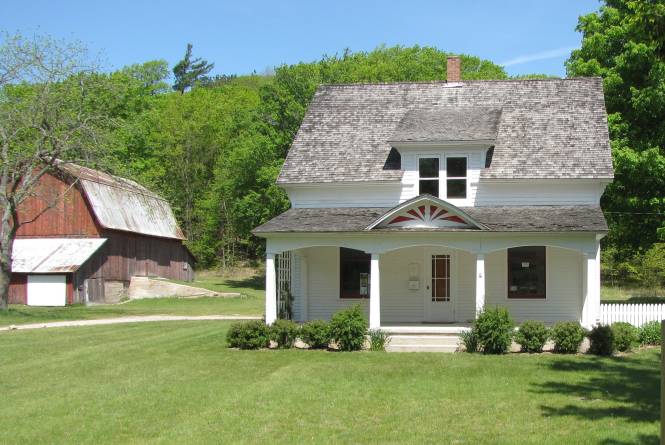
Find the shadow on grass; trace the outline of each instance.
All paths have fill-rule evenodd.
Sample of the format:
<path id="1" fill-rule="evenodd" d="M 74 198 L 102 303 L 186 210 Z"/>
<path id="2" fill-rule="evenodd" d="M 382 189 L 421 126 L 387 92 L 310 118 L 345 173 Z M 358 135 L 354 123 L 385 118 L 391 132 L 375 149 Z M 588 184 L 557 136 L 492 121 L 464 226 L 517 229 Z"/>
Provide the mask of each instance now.
<path id="1" fill-rule="evenodd" d="M 603 445 L 659 445 L 660 443 L 658 435 L 646 435 L 640 434 L 636 441 L 628 441 L 613 439 L 607 439 L 600 443 Z"/>
<path id="2" fill-rule="evenodd" d="M 541 405 L 542 413 L 547 416 L 571 416 L 591 420 L 606 418 L 620 418 L 631 422 L 652 423 L 660 421 L 660 354 L 649 355 L 643 357 L 583 358 L 562 358 L 548 364 L 550 370 L 565 373 L 573 373 L 582 374 L 581 379 L 566 379 L 565 374 L 556 380 L 537 384 L 533 391 L 540 394 L 549 394 L 566 395 L 578 400 L 565 406 L 557 406 Z M 637 443 L 658 444 L 658 436 L 643 435 Z M 607 438 L 603 443 L 609 445 L 616 445 L 632 443 Z"/>
<path id="3" fill-rule="evenodd" d="M 624 299 L 604 299 L 601 303 L 608 304 L 665 304 L 665 297 L 655 296 L 641 295 L 637 295 Z"/>
<path id="4" fill-rule="evenodd" d="M 253 276 L 241 279 L 227 279 L 225 282 L 227 286 L 238 288 L 249 288 L 255 290 L 263 290 L 265 285 L 265 274 L 258 274 Z"/>

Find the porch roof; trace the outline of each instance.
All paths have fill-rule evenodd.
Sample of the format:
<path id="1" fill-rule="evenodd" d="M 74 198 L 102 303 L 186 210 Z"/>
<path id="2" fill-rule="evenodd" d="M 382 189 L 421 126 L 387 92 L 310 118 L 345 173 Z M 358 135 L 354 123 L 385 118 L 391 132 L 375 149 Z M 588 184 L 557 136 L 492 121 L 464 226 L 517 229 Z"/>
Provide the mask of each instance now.
<path id="1" fill-rule="evenodd" d="M 461 210 L 483 225 L 483 229 L 456 228 L 450 227 L 432 229 L 424 228 L 372 228 L 372 232 L 607 232 L 608 228 L 600 206 L 579 205 L 581 206 L 508 206 L 486 207 L 460 207 Z M 253 233 L 260 236 L 272 233 L 319 233 L 342 232 L 368 232 L 367 227 L 393 208 L 382 207 L 347 208 L 292 208 L 274 218 L 253 230 Z"/>

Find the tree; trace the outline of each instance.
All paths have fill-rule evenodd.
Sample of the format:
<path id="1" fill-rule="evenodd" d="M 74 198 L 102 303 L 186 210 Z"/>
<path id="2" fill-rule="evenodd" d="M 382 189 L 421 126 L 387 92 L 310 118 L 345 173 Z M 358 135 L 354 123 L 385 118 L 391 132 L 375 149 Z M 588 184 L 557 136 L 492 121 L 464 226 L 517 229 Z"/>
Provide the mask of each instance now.
<path id="1" fill-rule="evenodd" d="M 191 88 L 195 85 L 197 81 L 203 78 L 214 68 L 214 63 L 208 63 L 207 61 L 200 58 L 191 59 L 193 45 L 188 42 L 186 52 L 184 58 L 176 64 L 173 70 L 175 81 L 173 89 L 183 94 L 186 90 Z"/>
<path id="2" fill-rule="evenodd" d="M 0 309 L 7 309 L 13 244 L 18 229 L 41 215 L 30 215 L 30 219 L 21 219 L 20 206 L 29 197 L 41 198 L 49 209 L 63 198 L 39 187 L 40 178 L 46 174 L 56 172 L 64 162 L 90 159 L 98 155 L 97 150 L 103 146 L 104 129 L 109 123 L 92 111 L 95 107 L 93 103 L 101 91 L 99 83 L 100 77 L 94 74 L 94 68 L 87 62 L 85 49 L 78 44 L 65 43 L 46 37 L 25 38 L 18 34 L 4 36 L 0 47 L 0 162 Z"/>
<path id="3" fill-rule="evenodd" d="M 662 1 L 606 0 L 599 11 L 580 17 L 577 28 L 583 37 L 581 48 L 573 52 L 566 64 L 568 76 L 601 76 L 603 80 L 615 171 L 615 180 L 608 187 L 601 201 L 611 227 L 605 243 L 617 247 L 617 254 L 621 260 L 648 249 L 658 239 L 665 239 L 665 122 L 665 20 L 665 5 Z"/>

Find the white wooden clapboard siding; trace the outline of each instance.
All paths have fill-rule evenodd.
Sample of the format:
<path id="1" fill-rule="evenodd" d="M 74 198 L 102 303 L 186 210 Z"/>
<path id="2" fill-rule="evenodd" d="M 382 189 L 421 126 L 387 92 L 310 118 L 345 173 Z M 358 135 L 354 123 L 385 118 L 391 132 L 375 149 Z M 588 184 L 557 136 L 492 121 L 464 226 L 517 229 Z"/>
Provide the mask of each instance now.
<path id="1" fill-rule="evenodd" d="M 507 251 L 503 250 L 490 253 L 485 257 L 486 279 L 486 306 L 502 306 L 507 308 L 515 321 L 519 323 L 528 320 L 540 320 L 547 323 L 554 323 L 560 321 L 580 321 L 582 312 L 582 255 L 577 251 L 551 247 L 547 247 L 547 286 L 546 299 L 507 299 Z"/>
<path id="2" fill-rule="evenodd" d="M 660 321 L 665 319 L 665 304 L 601 304 L 600 317 L 601 324 L 609 325 L 616 322 L 626 322 L 638 327 L 650 321 Z"/>
<path id="3" fill-rule="evenodd" d="M 422 247 L 411 247 L 382 254 L 380 260 L 381 296 L 381 323 L 419 321 L 423 320 L 424 312 L 424 298 L 423 289 L 426 284 L 423 277 L 424 265 L 424 252 Z M 408 290 L 409 263 L 416 263 L 418 267 L 420 282 L 418 290 Z"/>

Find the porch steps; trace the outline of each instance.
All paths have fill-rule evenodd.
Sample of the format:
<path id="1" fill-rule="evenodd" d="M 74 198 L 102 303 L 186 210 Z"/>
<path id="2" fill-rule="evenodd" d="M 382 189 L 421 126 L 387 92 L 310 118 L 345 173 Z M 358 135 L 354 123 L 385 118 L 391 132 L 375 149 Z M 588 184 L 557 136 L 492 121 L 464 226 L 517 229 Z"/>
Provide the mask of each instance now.
<path id="1" fill-rule="evenodd" d="M 389 352 L 455 352 L 458 348 L 460 339 L 458 334 L 448 334 L 435 333 L 431 334 L 390 334 L 390 342 L 386 349 Z"/>

